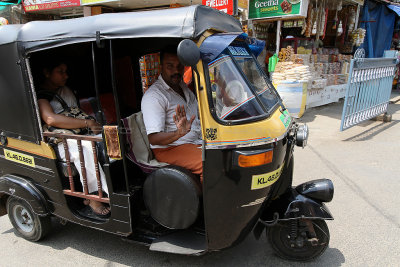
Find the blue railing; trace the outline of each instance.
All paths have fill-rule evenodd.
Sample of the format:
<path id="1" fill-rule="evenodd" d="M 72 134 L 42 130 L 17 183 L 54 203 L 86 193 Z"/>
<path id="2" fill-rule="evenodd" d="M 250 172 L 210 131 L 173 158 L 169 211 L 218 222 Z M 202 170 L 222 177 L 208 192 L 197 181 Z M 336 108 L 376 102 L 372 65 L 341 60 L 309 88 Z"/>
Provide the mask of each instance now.
<path id="1" fill-rule="evenodd" d="M 395 56 L 390 58 L 356 58 L 351 60 L 350 71 L 343 110 L 340 130 L 342 131 L 369 119 L 376 117 L 381 114 L 386 113 L 390 98 L 393 80 L 395 73 L 397 59 Z"/>

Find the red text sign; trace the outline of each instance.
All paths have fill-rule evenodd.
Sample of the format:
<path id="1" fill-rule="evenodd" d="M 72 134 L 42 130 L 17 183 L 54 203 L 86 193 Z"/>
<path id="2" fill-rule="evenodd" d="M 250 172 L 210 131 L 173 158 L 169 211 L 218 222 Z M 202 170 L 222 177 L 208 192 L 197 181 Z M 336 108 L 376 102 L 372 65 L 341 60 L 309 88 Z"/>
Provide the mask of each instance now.
<path id="1" fill-rule="evenodd" d="M 235 0 L 202 0 L 202 4 L 222 11 L 230 15 L 233 15 L 233 1 Z"/>
<path id="2" fill-rule="evenodd" d="M 80 0 L 55 0 L 51 1 L 47 0 L 23 0 L 23 5 L 25 12 L 30 12 L 34 11 L 45 10 L 61 8 L 69 7 L 80 6 L 81 4 Z"/>

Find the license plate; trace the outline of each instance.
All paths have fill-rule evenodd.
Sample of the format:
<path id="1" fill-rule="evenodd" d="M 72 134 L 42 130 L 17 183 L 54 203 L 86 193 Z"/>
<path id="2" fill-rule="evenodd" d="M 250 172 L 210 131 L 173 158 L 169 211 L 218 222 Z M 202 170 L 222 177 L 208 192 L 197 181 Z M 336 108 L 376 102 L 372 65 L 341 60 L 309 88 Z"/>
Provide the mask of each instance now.
<path id="1" fill-rule="evenodd" d="M 268 173 L 257 175 L 253 175 L 252 177 L 252 181 L 251 190 L 256 190 L 261 189 L 267 187 L 271 185 L 277 181 L 281 175 L 283 169 L 284 163 L 283 163 L 281 167 L 274 171 Z"/>

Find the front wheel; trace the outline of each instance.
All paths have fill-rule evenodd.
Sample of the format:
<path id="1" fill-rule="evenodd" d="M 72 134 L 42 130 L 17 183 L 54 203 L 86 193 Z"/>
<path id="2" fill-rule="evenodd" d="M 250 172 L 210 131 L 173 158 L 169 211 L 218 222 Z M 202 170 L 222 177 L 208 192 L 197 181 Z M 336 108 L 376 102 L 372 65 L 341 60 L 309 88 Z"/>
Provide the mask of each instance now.
<path id="1" fill-rule="evenodd" d="M 321 255 L 328 247 L 330 236 L 328 226 L 324 220 L 312 220 L 301 219 L 295 220 L 281 222 L 274 226 L 267 228 L 267 237 L 272 247 L 279 257 L 289 260 L 302 261 L 307 261 L 312 260 Z"/>
<path id="2" fill-rule="evenodd" d="M 19 199 L 13 197 L 9 197 L 7 201 L 7 210 L 9 218 L 16 232 L 26 239 L 30 241 L 38 241 L 44 237 L 48 232 L 51 226 L 50 216 L 41 217 L 34 213 L 31 207 L 25 200 Z"/>

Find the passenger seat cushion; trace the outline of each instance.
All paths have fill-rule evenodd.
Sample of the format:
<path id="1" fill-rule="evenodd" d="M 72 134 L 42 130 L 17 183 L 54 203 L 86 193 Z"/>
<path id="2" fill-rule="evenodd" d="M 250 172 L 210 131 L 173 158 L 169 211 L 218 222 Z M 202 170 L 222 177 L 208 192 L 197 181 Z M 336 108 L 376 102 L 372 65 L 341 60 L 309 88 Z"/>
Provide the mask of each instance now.
<path id="1" fill-rule="evenodd" d="M 116 113 L 116 111 L 114 99 L 112 93 L 108 93 L 100 95 L 100 102 L 105 119 L 107 124 L 115 124 L 117 120 Z M 95 117 L 97 121 L 101 118 L 97 118 L 98 112 L 97 102 L 95 97 L 91 97 L 89 98 L 84 98 L 79 100 L 80 106 L 83 111 L 89 115 Z"/>
<path id="2" fill-rule="evenodd" d="M 143 120 L 142 112 L 138 112 L 124 119 L 123 118 L 123 123 L 126 130 L 127 141 L 130 149 L 133 153 L 135 157 L 137 162 L 140 163 L 152 166 L 165 166 L 168 164 L 158 162 L 154 157 L 153 153 L 150 148 L 149 142 Z"/>

